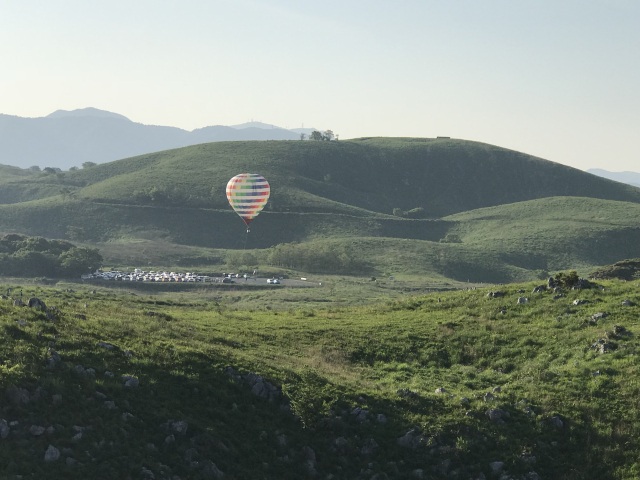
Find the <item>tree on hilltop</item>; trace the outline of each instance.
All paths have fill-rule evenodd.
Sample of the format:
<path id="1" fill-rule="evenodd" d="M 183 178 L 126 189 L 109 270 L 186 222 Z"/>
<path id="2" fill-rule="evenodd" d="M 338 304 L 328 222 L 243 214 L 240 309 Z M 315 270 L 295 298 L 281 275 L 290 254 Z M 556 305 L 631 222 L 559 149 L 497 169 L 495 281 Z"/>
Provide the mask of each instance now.
<path id="1" fill-rule="evenodd" d="M 332 130 L 327 130 L 323 132 L 322 132 L 315 130 L 311 133 L 310 138 L 311 140 L 320 141 L 331 141 L 333 140 L 335 136 Z"/>

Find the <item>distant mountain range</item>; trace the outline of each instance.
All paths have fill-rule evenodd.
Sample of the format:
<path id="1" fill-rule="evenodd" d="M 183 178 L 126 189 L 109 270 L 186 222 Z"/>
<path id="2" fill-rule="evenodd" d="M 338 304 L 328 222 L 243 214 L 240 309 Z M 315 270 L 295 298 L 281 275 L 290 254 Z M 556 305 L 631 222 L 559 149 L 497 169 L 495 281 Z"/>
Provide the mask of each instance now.
<path id="1" fill-rule="evenodd" d="M 85 162 L 102 163 L 143 154 L 209 142 L 249 140 L 299 140 L 302 134 L 308 135 L 315 129 L 311 128 L 290 130 L 258 122 L 252 122 L 231 126 L 215 125 L 189 131 L 174 127 L 147 125 L 134 122 L 122 115 L 93 108 L 85 108 L 71 111 L 59 110 L 45 117 L 31 118 L 0 114 L 0 164 L 27 168 L 33 166 L 59 168 L 65 170 L 75 166 L 79 167 Z"/>
<path id="2" fill-rule="evenodd" d="M 601 177 L 638 187 L 640 187 L 640 173 L 636 172 L 627 171 L 619 172 L 611 172 L 606 170 L 600 169 L 588 169 L 587 172 Z"/>

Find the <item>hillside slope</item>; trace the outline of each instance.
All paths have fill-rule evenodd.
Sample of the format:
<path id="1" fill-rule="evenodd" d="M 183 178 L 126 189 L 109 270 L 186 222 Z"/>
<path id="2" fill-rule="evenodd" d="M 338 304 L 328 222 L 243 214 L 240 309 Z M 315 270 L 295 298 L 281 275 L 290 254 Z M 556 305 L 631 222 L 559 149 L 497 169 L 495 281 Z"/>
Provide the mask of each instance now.
<path id="1" fill-rule="evenodd" d="M 42 186 L 44 193 L 31 199 L 48 197 L 50 193 L 46 186 L 54 185 L 71 189 L 83 200 L 126 204 L 151 204 L 177 207 L 228 208 L 225 192 L 226 183 L 233 175 L 245 171 L 260 173 L 271 182 L 272 193 L 267 210 L 277 212 L 354 212 L 354 208 L 390 216 L 396 208 L 405 211 L 420 208 L 424 218 L 434 218 L 479 208 L 553 196 L 575 196 L 634 202 L 640 202 L 640 189 L 610 181 L 575 169 L 510 150 L 470 141 L 446 139 L 400 139 L 376 138 L 334 142 L 269 141 L 265 142 L 223 142 L 200 145 L 155 153 L 109 163 L 78 171 L 18 180 L 11 184 L 18 188 Z M 0 191 L 0 197 L 4 203 L 12 203 L 1 191 L 11 187 L 5 184 Z"/>
<path id="2" fill-rule="evenodd" d="M 53 174 L 12 170 L 0 184 L 0 232 L 13 232 L 94 243 L 137 238 L 198 247 L 236 249 L 264 249 L 283 243 L 319 241 L 346 242 L 365 238 L 372 245 L 357 252 L 362 265 L 370 265 L 373 273 L 416 271 L 415 264 L 458 280 L 496 281 L 521 280 L 573 265 L 589 267 L 637 256 L 640 189 L 517 152 L 475 142 L 447 139 L 374 138 L 335 142 L 224 142 L 200 145 L 144 155 L 74 171 Z M 229 178 L 243 171 L 260 173 L 268 179 L 272 188 L 269 204 L 252 224 L 251 235 L 228 205 L 224 189 Z M 390 244 L 398 240 L 415 242 L 403 244 L 413 255 L 406 255 Z"/>
<path id="3" fill-rule="evenodd" d="M 533 291 L 534 283 L 414 296 L 356 307 L 296 307 L 265 295 L 258 308 L 236 309 L 237 291 L 224 302 L 213 289 L 202 289 L 197 295 L 147 296 L 95 286 L 67 285 L 55 288 L 25 284 L 0 284 L 0 290 L 37 297 L 49 308 L 46 312 L 14 304 L 8 297 L 0 298 L 0 392 L 4 396 L 0 409 L 0 478 L 229 479 L 297 480 L 310 478 L 359 479 L 600 479 L 621 480 L 637 478 L 640 467 L 640 413 L 638 409 L 640 362 L 640 283 L 601 281 L 592 288 Z"/>

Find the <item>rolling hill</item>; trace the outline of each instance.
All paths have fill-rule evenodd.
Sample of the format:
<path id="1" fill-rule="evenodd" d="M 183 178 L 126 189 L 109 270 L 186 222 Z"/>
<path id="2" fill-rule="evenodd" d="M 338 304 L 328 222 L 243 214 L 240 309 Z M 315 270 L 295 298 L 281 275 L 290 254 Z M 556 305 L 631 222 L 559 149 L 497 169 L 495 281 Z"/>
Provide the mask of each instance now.
<path id="1" fill-rule="evenodd" d="M 497 146 L 455 139 L 365 138 L 356 140 L 333 142 L 275 141 L 261 142 L 219 142 L 168 150 L 56 174 L 9 169 L 0 181 L 0 231 L 78 240 L 93 243 L 132 239 L 159 240 L 177 245 L 216 249 L 265 249 L 289 242 L 347 244 L 365 242 L 367 246 L 350 249 L 372 273 L 435 271 L 450 278 L 499 281 L 529 278 L 574 265 L 588 267 L 640 256 L 640 189 Z M 228 205 L 225 194 L 227 179 L 245 170 L 263 174 L 273 187 L 268 205 L 252 225 L 251 234 L 246 236 L 244 226 Z"/>

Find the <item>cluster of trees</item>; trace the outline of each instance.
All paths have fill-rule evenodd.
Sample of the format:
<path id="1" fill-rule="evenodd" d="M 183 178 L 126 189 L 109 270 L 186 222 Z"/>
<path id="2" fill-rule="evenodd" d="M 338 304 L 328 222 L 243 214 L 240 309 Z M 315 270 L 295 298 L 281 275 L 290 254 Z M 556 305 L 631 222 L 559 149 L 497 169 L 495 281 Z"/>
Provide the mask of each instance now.
<path id="1" fill-rule="evenodd" d="M 327 130 L 323 132 L 322 132 L 315 130 L 310 134 L 310 140 L 321 141 L 331 141 L 338 138 L 334 135 L 334 134 L 332 130 Z"/>
<path id="2" fill-rule="evenodd" d="M 0 275 L 24 277 L 76 277 L 94 271 L 100 267 L 103 260 L 97 249 L 77 247 L 69 242 L 58 240 L 50 240 L 40 237 L 31 237 L 15 234 L 0 236 Z"/>
<path id="3" fill-rule="evenodd" d="M 338 245 L 325 243 L 312 243 L 301 244 L 281 244 L 271 248 L 268 255 L 267 261 L 270 265 L 310 272 L 343 274 L 366 273 L 367 267 L 366 263 L 359 259 L 357 253 L 350 246 L 343 244 Z"/>
<path id="4" fill-rule="evenodd" d="M 289 243 L 287 244 L 280 244 L 256 255 L 250 252 L 240 251 L 230 252 L 226 257 L 227 264 L 235 268 L 250 269 L 261 263 L 277 267 L 293 269 L 313 273 L 356 274 L 366 274 L 369 270 L 367 264 L 359 258 L 354 248 L 344 244 L 338 245 L 323 243 L 307 243 L 303 244 Z"/>

